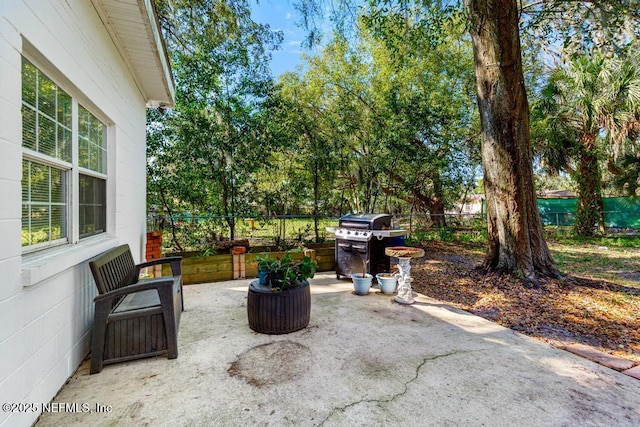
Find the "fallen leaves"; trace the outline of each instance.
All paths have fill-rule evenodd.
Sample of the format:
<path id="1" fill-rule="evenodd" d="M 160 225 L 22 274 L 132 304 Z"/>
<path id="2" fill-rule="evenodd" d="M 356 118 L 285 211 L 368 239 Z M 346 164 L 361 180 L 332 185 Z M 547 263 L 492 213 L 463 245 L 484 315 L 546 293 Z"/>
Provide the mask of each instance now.
<path id="1" fill-rule="evenodd" d="M 637 288 L 629 286 L 628 274 L 622 285 L 600 278 L 595 274 L 588 274 L 591 267 L 595 273 L 602 264 L 590 265 L 598 256 L 586 257 L 572 262 L 580 262 L 580 277 L 572 276 L 570 270 L 573 265 L 563 265 L 563 271 L 569 275 L 561 279 L 547 281 L 540 289 L 527 289 L 517 279 L 503 275 L 486 274 L 475 268 L 481 263 L 483 254 L 481 249 L 473 249 L 454 243 L 429 242 L 421 246 L 425 249 L 426 257 L 413 262 L 411 273 L 414 279 L 413 286 L 416 291 L 463 309 L 517 331 L 559 346 L 571 343 L 580 343 L 593 346 L 610 353 L 640 362 L 640 281 Z"/>

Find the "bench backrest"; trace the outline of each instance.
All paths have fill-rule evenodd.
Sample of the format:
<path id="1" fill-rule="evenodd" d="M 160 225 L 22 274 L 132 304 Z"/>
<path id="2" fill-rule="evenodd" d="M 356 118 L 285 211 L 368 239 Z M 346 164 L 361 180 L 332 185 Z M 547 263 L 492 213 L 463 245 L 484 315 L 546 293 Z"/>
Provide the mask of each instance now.
<path id="1" fill-rule="evenodd" d="M 124 244 L 105 252 L 89 261 L 89 265 L 91 269 L 96 285 L 100 294 L 129 285 L 138 281 L 134 278 L 135 264 L 128 244 Z"/>

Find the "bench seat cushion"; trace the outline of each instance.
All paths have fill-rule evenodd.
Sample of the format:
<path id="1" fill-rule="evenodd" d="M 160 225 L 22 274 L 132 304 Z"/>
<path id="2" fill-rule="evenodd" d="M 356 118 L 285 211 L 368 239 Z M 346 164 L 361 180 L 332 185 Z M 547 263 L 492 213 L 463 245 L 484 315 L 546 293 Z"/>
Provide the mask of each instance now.
<path id="1" fill-rule="evenodd" d="M 160 301 L 157 290 L 153 289 L 148 290 L 127 295 L 113 310 L 112 313 L 119 313 L 153 307 L 160 307 Z"/>

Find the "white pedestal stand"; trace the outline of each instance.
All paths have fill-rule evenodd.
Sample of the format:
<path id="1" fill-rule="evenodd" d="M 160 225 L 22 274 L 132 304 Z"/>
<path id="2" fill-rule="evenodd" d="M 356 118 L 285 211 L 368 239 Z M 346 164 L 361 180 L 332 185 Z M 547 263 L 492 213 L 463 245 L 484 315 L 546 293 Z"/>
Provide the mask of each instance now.
<path id="1" fill-rule="evenodd" d="M 398 295 L 395 297 L 395 301 L 402 304 L 412 304 L 415 302 L 411 285 L 412 279 L 410 276 L 411 267 L 410 262 L 412 258 L 416 258 L 423 257 L 425 254 L 423 250 L 418 248 L 404 247 L 387 247 L 385 250 L 385 254 L 392 257 L 397 257 L 399 262 L 398 265 L 399 269 L 398 290 L 397 289 Z"/>
<path id="2" fill-rule="evenodd" d="M 398 264 L 399 272 L 397 296 L 395 297 L 395 301 L 402 304 L 412 304 L 415 302 L 411 285 L 411 283 L 413 280 L 410 276 L 410 271 L 411 267 L 410 263 L 411 259 L 410 257 L 398 257 Z"/>

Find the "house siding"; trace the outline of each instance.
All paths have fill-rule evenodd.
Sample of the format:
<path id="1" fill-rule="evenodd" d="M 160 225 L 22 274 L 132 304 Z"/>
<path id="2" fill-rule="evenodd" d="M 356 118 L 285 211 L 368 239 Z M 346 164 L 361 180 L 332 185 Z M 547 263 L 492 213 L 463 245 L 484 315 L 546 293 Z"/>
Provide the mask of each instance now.
<path id="1" fill-rule="evenodd" d="M 100 249 L 120 243 L 129 243 L 136 261 L 142 260 L 145 234 L 146 161 L 145 142 L 145 100 L 91 2 L 87 0 L 0 0 L 0 198 L 0 234 L 2 241 L 0 248 L 0 403 L 33 403 L 40 407 L 50 401 L 87 356 L 90 346 L 90 334 L 93 321 L 93 299 L 97 293 L 87 265 L 87 259 Z M 99 114 L 108 126 L 109 159 L 107 193 L 107 223 L 109 239 L 85 251 L 76 249 L 71 267 L 52 273 L 51 265 L 44 265 L 26 287 L 21 244 L 21 55 L 27 51 L 31 55 L 36 54 L 47 66 L 41 70 L 55 80 L 61 80 L 64 88 L 71 87 L 70 94 Z M 0 426 L 28 426 L 35 422 L 40 412 L 4 412 L 0 413 Z M 53 257 L 43 263 L 56 263 L 59 258 Z"/>

